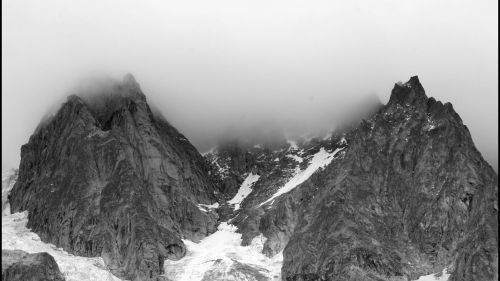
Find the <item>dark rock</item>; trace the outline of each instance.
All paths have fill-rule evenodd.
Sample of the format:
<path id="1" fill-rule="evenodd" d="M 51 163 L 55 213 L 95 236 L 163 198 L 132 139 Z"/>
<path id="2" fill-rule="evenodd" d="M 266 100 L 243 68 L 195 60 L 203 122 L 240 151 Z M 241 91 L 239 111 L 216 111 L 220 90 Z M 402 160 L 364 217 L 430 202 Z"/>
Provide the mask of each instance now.
<path id="1" fill-rule="evenodd" d="M 280 213 L 291 213 L 284 218 L 295 217 L 289 202 L 304 201 L 303 208 L 298 210 L 298 223 L 285 248 L 282 275 L 284 280 L 400 280 L 413 279 L 449 268 L 452 273 L 450 280 L 494 280 L 498 278 L 498 251 L 497 212 L 498 178 L 492 168 L 487 164 L 474 146 L 469 132 L 451 106 L 427 98 L 417 78 L 413 76 L 410 81 L 401 85 L 396 85 L 388 105 L 365 124 L 348 134 L 349 144 L 343 159 L 334 162 L 323 171 L 286 196 L 290 198 L 279 201 L 276 210 L 286 208 Z M 287 237 L 290 230 L 279 230 Z"/>
<path id="2" fill-rule="evenodd" d="M 31 254 L 18 250 L 2 250 L 2 281 L 64 281 L 65 279 L 53 257 L 46 252 Z"/>

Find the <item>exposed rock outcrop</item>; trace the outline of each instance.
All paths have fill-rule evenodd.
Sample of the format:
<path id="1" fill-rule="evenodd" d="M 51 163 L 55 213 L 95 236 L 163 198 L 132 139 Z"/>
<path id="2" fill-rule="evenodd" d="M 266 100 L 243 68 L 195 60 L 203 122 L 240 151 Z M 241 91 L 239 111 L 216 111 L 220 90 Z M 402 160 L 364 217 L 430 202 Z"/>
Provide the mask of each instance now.
<path id="1" fill-rule="evenodd" d="M 94 95 L 70 96 L 55 115 L 42 123 L 31 137 L 28 143 L 22 146 L 18 180 L 11 192 L 9 201 L 13 212 L 29 210 L 29 227 L 38 234 L 44 242 L 52 243 L 74 254 L 84 256 L 102 256 L 110 270 L 117 276 L 132 280 L 156 280 L 163 272 L 164 259 L 178 259 L 184 256 L 185 248 L 181 237 L 196 241 L 215 230 L 218 215 L 213 212 L 204 212 L 197 204 L 213 204 L 216 200 L 216 188 L 209 179 L 206 162 L 189 141 L 162 117 L 152 113 L 135 79 L 128 74 L 122 83 L 115 83 Z"/>
<path id="2" fill-rule="evenodd" d="M 53 257 L 47 253 L 39 253 L 31 254 L 18 250 L 2 250 L 2 281 L 64 281 L 65 279 Z"/>

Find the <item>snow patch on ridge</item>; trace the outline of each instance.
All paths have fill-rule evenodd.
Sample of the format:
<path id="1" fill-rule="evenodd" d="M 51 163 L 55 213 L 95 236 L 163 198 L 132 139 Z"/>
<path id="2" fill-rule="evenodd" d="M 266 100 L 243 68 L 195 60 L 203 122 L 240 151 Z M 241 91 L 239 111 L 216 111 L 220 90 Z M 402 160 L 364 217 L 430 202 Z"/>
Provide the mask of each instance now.
<path id="1" fill-rule="evenodd" d="M 250 173 L 246 178 L 239 188 L 238 192 L 232 199 L 228 201 L 229 204 L 233 204 L 235 205 L 235 209 L 233 210 L 238 210 L 240 207 L 241 202 L 252 192 L 252 188 L 251 188 L 254 183 L 257 182 L 260 177 L 260 176 L 256 174 Z"/>
<path id="2" fill-rule="evenodd" d="M 289 154 L 288 154 L 285 156 L 293 159 L 299 163 L 302 163 L 303 162 L 303 158 L 300 157 L 295 155 Z"/>
<path id="3" fill-rule="evenodd" d="M 219 203 L 216 202 L 216 203 L 210 205 L 204 204 L 198 204 L 197 206 L 200 210 L 204 212 L 208 212 L 212 210 L 213 209 L 217 209 L 219 207 Z"/>
<path id="4" fill-rule="evenodd" d="M 440 276 L 435 276 L 438 274 L 432 274 L 418 277 L 420 278 L 414 281 L 446 281 L 449 279 L 450 275 L 451 274 L 447 273 L 447 268 L 444 268 Z"/>
<path id="5" fill-rule="evenodd" d="M 278 189 L 278 191 L 268 199 L 259 205 L 259 207 L 273 200 L 279 196 L 283 194 L 287 193 L 305 181 L 320 168 L 323 168 L 329 164 L 334 159 L 335 155 L 344 148 L 338 148 L 334 151 L 330 153 L 323 148 L 321 148 L 320 151 L 315 154 L 310 161 L 308 167 L 302 171 L 298 166 L 295 170 L 294 176 L 282 187 Z"/>

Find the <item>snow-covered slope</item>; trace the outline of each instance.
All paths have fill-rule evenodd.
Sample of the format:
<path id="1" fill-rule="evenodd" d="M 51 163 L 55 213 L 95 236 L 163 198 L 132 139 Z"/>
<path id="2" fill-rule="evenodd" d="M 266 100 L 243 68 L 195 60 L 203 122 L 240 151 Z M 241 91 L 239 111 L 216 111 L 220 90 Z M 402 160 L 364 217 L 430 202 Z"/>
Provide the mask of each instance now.
<path id="1" fill-rule="evenodd" d="M 275 280 L 281 280 L 280 275 L 282 260 L 282 252 L 270 258 L 261 253 L 265 239 L 262 235 L 254 238 L 249 246 L 241 246 L 241 234 L 236 232 L 236 226 L 224 222 L 219 225 L 218 230 L 198 243 L 195 243 L 188 240 L 183 240 L 187 247 L 187 253 L 185 257 L 177 261 L 173 261 L 169 260 L 165 261 L 165 272 L 168 272 L 168 278 L 173 281 L 224 280 L 228 281 Z"/>
<path id="2" fill-rule="evenodd" d="M 246 178 L 240 187 L 237 194 L 229 201 L 227 202 L 230 204 L 235 205 L 235 210 L 237 210 L 240 208 L 240 204 L 252 191 L 252 186 L 260 177 L 261 176 L 251 173 L 246 177 Z"/>
<path id="3" fill-rule="evenodd" d="M 449 272 L 448 274 L 446 267 L 443 271 L 437 274 L 433 274 L 422 276 L 418 279 L 414 281 L 447 281 L 450 276 Z"/>
<path id="4" fill-rule="evenodd" d="M 106 268 L 103 259 L 99 257 L 91 258 L 75 256 L 64 251 L 64 250 L 53 245 L 42 242 L 39 236 L 29 230 L 26 226 L 28 219 L 28 212 L 10 214 L 10 208 L 7 201 L 7 195 L 14 184 L 17 171 L 7 171 L 2 173 L 2 249 L 13 250 L 21 250 L 30 253 L 46 252 L 53 256 L 58 265 L 60 270 L 68 281 L 119 281 L 121 280 L 110 273 Z"/>
<path id="5" fill-rule="evenodd" d="M 167 260 L 164 265 L 166 276 L 169 280 L 176 281 L 216 280 L 237 281 L 266 280 L 280 280 L 281 268 L 283 257 L 282 253 L 277 254 L 273 257 L 267 257 L 261 252 L 266 239 L 262 234 L 254 238 L 248 246 L 242 246 L 242 234 L 237 232 L 237 227 L 227 221 L 219 224 L 217 231 L 203 239 L 198 243 L 185 239 L 183 241 L 187 248 L 186 256 L 177 261 Z M 258 181 L 260 176 L 251 172 L 245 179 L 239 188 L 238 193 L 230 200 L 223 204 L 235 205 L 234 212 L 240 208 L 240 204 L 252 191 L 252 185 Z M 209 211 L 216 211 L 212 207 Z M 217 208 L 219 205 L 213 207 Z"/>

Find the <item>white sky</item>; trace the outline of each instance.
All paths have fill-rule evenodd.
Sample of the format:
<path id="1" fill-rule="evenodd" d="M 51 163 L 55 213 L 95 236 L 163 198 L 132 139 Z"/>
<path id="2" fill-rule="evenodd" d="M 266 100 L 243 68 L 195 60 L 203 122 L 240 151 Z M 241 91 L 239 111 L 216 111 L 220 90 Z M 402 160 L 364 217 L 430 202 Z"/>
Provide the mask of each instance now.
<path id="1" fill-rule="evenodd" d="M 331 123 L 332 112 L 345 110 L 346 104 L 374 93 L 385 103 L 395 82 L 406 81 L 413 75 L 418 75 L 428 95 L 444 102 L 451 102 L 469 128 L 478 147 L 485 157 L 496 169 L 498 140 L 498 4 L 496 0 L 384 0 L 380 1 L 360 0 L 349 1 L 231 0 L 143 1 L 79 0 L 3 0 L 2 8 L 2 169 L 18 166 L 20 146 L 25 143 L 46 111 L 63 99 L 82 77 L 102 73 L 118 78 L 129 72 L 133 73 L 148 98 L 180 130 L 202 150 L 228 126 L 272 117 L 279 124 L 300 124 L 305 127 Z"/>

